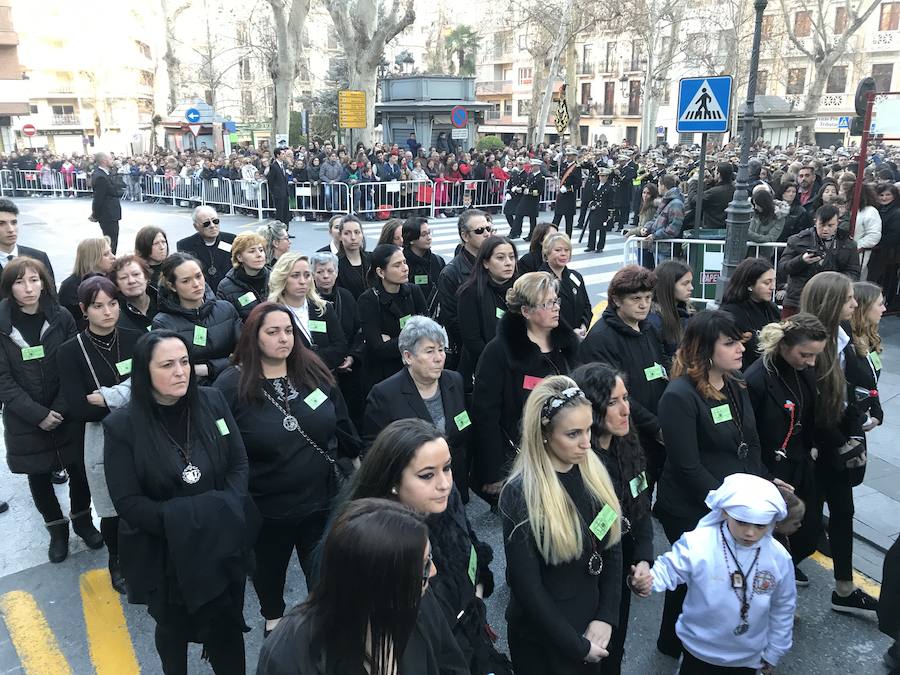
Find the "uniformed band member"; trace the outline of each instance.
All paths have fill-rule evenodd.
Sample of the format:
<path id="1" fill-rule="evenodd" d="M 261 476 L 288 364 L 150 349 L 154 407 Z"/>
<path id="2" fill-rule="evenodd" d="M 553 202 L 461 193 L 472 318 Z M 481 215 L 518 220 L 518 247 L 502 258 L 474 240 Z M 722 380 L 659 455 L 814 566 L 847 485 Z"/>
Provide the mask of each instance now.
<path id="1" fill-rule="evenodd" d="M 589 239 L 585 252 L 593 252 L 602 253 L 605 247 L 607 230 L 614 206 L 615 188 L 610 180 L 611 170 L 605 167 L 596 167 L 595 187 L 592 192 L 591 200 L 588 206 Z M 599 241 L 597 237 L 599 231 Z"/>
<path id="2" fill-rule="evenodd" d="M 510 238 L 517 238 L 521 235 L 524 218 L 528 216 L 530 223 L 529 232 L 523 239 L 528 242 L 537 223 L 540 201 L 544 191 L 545 180 L 539 169 L 542 162 L 534 158 L 530 163 L 525 165 L 525 176 L 517 191 L 521 196 L 516 212 L 516 216 Z"/>
<path id="3" fill-rule="evenodd" d="M 574 148 L 570 147 L 565 150 L 565 161 L 561 162 L 558 193 L 554 209 L 553 223 L 558 226 L 564 217 L 566 222 L 565 231 L 568 236 L 572 237 L 574 217 L 576 213 L 576 193 L 582 186 L 583 181 L 581 166 L 577 163 L 578 153 Z"/>

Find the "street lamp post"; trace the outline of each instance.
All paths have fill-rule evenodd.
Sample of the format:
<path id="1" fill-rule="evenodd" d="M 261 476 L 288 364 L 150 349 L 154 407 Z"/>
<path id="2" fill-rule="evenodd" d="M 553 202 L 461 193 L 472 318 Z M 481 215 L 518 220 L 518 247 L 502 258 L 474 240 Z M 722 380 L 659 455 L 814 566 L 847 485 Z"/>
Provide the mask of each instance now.
<path id="1" fill-rule="evenodd" d="M 741 150 L 734 195 L 726 210 L 726 236 L 723 267 L 717 286 L 716 299 L 721 303 L 725 288 L 735 269 L 746 256 L 747 239 L 752 212 L 748 187 L 748 164 L 750 148 L 755 122 L 754 108 L 757 82 L 763 13 L 767 6 L 769 0 L 754 0 L 755 23 L 743 124 Z"/>

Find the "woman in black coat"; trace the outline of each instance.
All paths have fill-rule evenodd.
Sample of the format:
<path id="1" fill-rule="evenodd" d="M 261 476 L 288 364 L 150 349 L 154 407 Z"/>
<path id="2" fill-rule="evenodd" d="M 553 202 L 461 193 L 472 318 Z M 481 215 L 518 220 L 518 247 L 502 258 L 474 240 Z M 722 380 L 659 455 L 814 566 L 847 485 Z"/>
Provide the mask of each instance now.
<path id="1" fill-rule="evenodd" d="M 371 255 L 372 265 L 369 272 L 369 288 L 359 297 L 357 306 L 360 326 L 365 345 L 363 361 L 363 391 L 368 392 L 374 385 L 400 370 L 402 366 L 397 338 L 411 316 L 425 314 L 426 309 L 424 297 L 418 287 L 408 282 L 408 267 L 401 248 L 390 244 L 377 246 Z"/>
<path id="2" fill-rule="evenodd" d="M 788 238 L 811 226 L 811 222 L 808 211 L 799 202 L 797 198 L 798 191 L 796 182 L 792 180 L 782 181 L 775 193 L 775 198 L 783 201 L 788 204 L 790 208 L 788 213 L 785 218 L 784 228 L 778 240 L 782 242 L 787 242 Z"/>
<path id="3" fill-rule="evenodd" d="M 746 371 L 759 357 L 758 338 L 763 327 L 780 319 L 780 310 L 772 301 L 776 280 L 776 273 L 771 263 L 767 259 L 757 257 L 744 259 L 735 270 L 725 290 L 722 304 L 719 309 L 729 312 L 734 318 L 738 328 L 745 336 L 745 348 L 742 371 Z"/>
<path id="4" fill-rule="evenodd" d="M 457 310 L 462 341 L 462 352 L 459 365 L 459 369 L 467 389 L 471 389 L 473 376 L 479 359 L 485 347 L 496 335 L 498 322 L 507 311 L 506 293 L 512 286 L 516 272 L 516 248 L 510 239 L 500 236 L 492 236 L 481 245 L 470 275 L 458 291 Z"/>
<path id="5" fill-rule="evenodd" d="M 266 265 L 265 238 L 254 232 L 242 232 L 235 237 L 231 245 L 231 256 L 232 268 L 219 283 L 216 292 L 217 297 L 232 304 L 243 321 L 255 306 L 269 298 L 269 270 Z"/>
<path id="6" fill-rule="evenodd" d="M 374 386 L 369 393 L 366 405 L 363 432 L 366 446 L 370 446 L 380 431 L 393 421 L 405 418 L 418 418 L 435 425 L 446 437 L 452 453 L 454 480 L 464 501 L 468 501 L 469 444 L 473 441 L 471 420 L 467 410 L 463 381 L 459 374 L 445 369 L 447 337 L 444 329 L 430 318 L 417 316 L 410 319 L 399 335 L 398 341 L 405 368 Z"/>
<path id="7" fill-rule="evenodd" d="M 582 339 L 591 323 L 592 309 L 583 277 L 580 273 L 567 267 L 572 257 L 572 250 L 570 238 L 561 232 L 546 237 L 542 248 L 544 261 L 539 270 L 551 273 L 559 280 L 560 316 Z"/>
<path id="8" fill-rule="evenodd" d="M 430 305 L 437 291 L 437 282 L 441 272 L 446 264 L 443 258 L 431 250 L 432 244 L 432 236 L 427 219 L 422 217 L 410 217 L 405 220 L 402 227 L 402 237 L 405 255 L 409 269 L 409 275 L 413 283 L 419 287 L 426 300 L 426 305 Z"/>
<path id="9" fill-rule="evenodd" d="M 631 592 L 627 582 L 633 567 L 648 572 L 653 559 L 653 529 L 651 521 L 650 500 L 652 488 L 647 475 L 647 464 L 637 436 L 632 430 L 630 422 L 630 398 L 621 374 L 607 364 L 591 363 L 578 367 L 572 374 L 572 378 L 584 392 L 592 407 L 593 423 L 591 430 L 591 446 L 606 468 L 620 504 L 622 516 L 622 553 L 621 598 L 617 623 L 608 646 L 609 656 L 603 659 L 602 671 L 604 675 L 620 675 L 630 611 Z"/>
<path id="10" fill-rule="evenodd" d="M 671 380 L 659 403 L 659 418 L 666 449 L 666 460 L 658 487 L 655 511 L 668 540 L 673 544 L 684 532 L 692 530 L 707 511 L 704 501 L 709 491 L 718 488 L 725 476 L 740 472 L 768 477 L 768 472 L 761 460 L 755 417 L 745 385 L 739 376 L 744 350 L 741 333 L 730 314 L 717 310 L 707 310 L 694 315 L 688 323 L 671 370 Z M 685 592 L 681 588 L 667 592 L 657 647 L 664 654 L 678 657 L 682 644 L 675 633 L 675 623 L 683 604 Z"/>
<path id="11" fill-rule="evenodd" d="M 517 264 L 517 274 L 520 275 L 530 272 L 538 271 L 544 261 L 542 249 L 544 240 L 549 236 L 558 232 L 557 226 L 549 221 L 543 221 L 537 225 L 530 239 L 528 252 L 522 255 Z"/>
<path id="12" fill-rule="evenodd" d="M 72 274 L 61 282 L 58 294 L 59 304 L 70 312 L 79 330 L 85 329 L 86 323 L 78 305 L 77 288 L 85 276 L 89 274 L 108 274 L 114 265 L 115 255 L 110 246 L 110 241 L 108 237 L 81 239 L 77 245 L 74 265 Z"/>
<path id="13" fill-rule="evenodd" d="M 517 450 L 523 409 L 531 391 L 547 376 L 570 373 L 578 364 L 578 339 L 570 327 L 560 319 L 558 290 L 560 283 L 547 272 L 534 272 L 519 277 L 507 294 L 508 311 L 499 322 L 497 335 L 485 348 L 477 368 L 472 400 L 472 419 L 479 442 L 472 461 L 475 483 L 486 496 L 495 495 L 499 492 Z"/>
<path id="14" fill-rule="evenodd" d="M 619 543 L 622 527 L 620 506 L 606 469 L 591 448 L 592 410 L 584 394 L 569 377 L 553 376 L 538 384 L 527 402 L 523 423 L 521 449 L 510 477 L 500 494 L 499 509 L 502 519 L 510 597 L 506 615 L 511 656 L 516 675 L 584 675 L 601 673 L 602 663 L 619 615 L 622 569 L 622 552 Z"/>
<path id="15" fill-rule="evenodd" d="M 119 562 L 118 541 L 118 518 L 110 498 L 104 470 L 104 447 L 101 421 L 111 410 L 126 404 L 130 397 L 130 377 L 134 345 L 146 331 L 118 327 L 120 309 L 115 285 L 106 277 L 94 276 L 83 281 L 78 290 L 79 303 L 87 319 L 88 327 L 59 348 L 57 356 L 60 372 L 67 375 L 61 379 L 61 390 L 69 408 L 69 419 L 84 426 L 84 457 L 86 472 L 95 511 L 101 519 L 101 533 L 109 554 L 109 570 L 112 586 L 123 595 L 126 589 Z"/>
<path id="16" fill-rule="evenodd" d="M 190 254 L 178 252 L 169 256 L 162 265 L 163 285 L 160 289 L 160 310 L 153 319 L 153 330 L 164 329 L 176 331 L 191 345 L 192 357 L 201 384 L 211 383 L 229 364 L 229 358 L 237 342 L 241 323 L 237 312 L 231 303 L 213 297 L 206 284 L 199 262 Z"/>
<path id="17" fill-rule="evenodd" d="M 290 252 L 283 255 L 271 273 L 269 288 L 269 299 L 286 307 L 292 314 L 299 330 L 298 334 L 306 348 L 313 350 L 317 355 L 333 371 L 343 364 L 349 355 L 349 346 L 341 325 L 341 321 L 333 306 L 319 297 L 313 278 L 308 257 L 295 252 Z"/>
<path id="18" fill-rule="evenodd" d="M 354 299 L 358 299 L 368 287 L 368 280 L 371 267 L 370 254 L 365 251 L 365 241 L 360 221 L 356 216 L 350 215 L 342 219 L 339 224 L 340 238 L 338 275 L 337 284 L 351 292 Z"/>
<path id="19" fill-rule="evenodd" d="M 66 469 L 69 474 L 70 513 L 73 529 L 91 549 L 103 546 L 102 537 L 92 524 L 90 492 L 85 473 L 82 442 L 83 426 L 68 418 L 69 408 L 60 386 L 62 375 L 56 357 L 57 349 L 76 334 L 75 324 L 70 314 L 52 300 L 52 282 L 43 264 L 31 258 L 20 256 L 5 264 L 0 281 L 0 388 L 7 464 L 12 473 L 27 475 L 33 502 L 43 518 L 50 535 L 48 559 L 57 564 L 68 556 L 69 519 L 64 516 L 52 485 L 51 472 Z"/>
<path id="20" fill-rule="evenodd" d="M 342 457 L 357 457 L 360 442 L 328 367 L 298 340 L 298 327 L 290 312 L 280 305 L 266 302 L 257 306 L 248 317 L 230 367 L 216 380 L 215 387 L 223 393 L 243 439 L 249 464 L 249 491 L 263 518 L 263 524 L 255 545 L 256 567 L 253 579 L 267 633 L 275 628 L 284 613 L 284 582 L 292 552 L 296 549 L 301 567 L 309 580 L 312 568 L 312 555 L 324 532 L 332 499 L 338 490 L 333 465 L 336 459 L 331 454 L 334 440 Z"/>
<path id="21" fill-rule="evenodd" d="M 800 585 L 808 584 L 808 579 L 796 566 L 815 551 L 821 528 L 821 520 L 816 514 L 817 493 L 815 455 L 817 390 L 815 368 L 816 358 L 825 348 L 828 334 L 821 322 L 814 315 L 800 313 L 780 322 L 767 325 L 761 332 L 759 338 L 762 354 L 745 372 L 746 384 L 757 425 L 761 448 L 761 458 L 771 475 L 792 486 L 796 495 L 808 506 L 799 530 L 790 536 L 790 552 L 795 565 L 795 577 Z"/>
<path id="22" fill-rule="evenodd" d="M 126 329 L 145 332 L 150 330 L 153 318 L 157 311 L 158 290 L 149 288 L 151 272 L 145 261 L 134 253 L 116 259 L 109 276 L 117 288 L 120 307 L 118 326 Z"/>

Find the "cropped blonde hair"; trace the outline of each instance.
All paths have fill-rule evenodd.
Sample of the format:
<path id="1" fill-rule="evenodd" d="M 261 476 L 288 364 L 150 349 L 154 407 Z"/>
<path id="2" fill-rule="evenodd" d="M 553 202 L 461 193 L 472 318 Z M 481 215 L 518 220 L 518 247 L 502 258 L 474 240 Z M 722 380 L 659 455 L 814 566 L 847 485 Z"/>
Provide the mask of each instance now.
<path id="1" fill-rule="evenodd" d="M 509 312 L 522 315 L 522 307 L 533 307 L 542 303 L 550 291 L 554 291 L 558 296 L 559 290 L 559 282 L 554 276 L 547 272 L 531 272 L 523 275 L 516 280 L 511 288 L 507 290 L 506 299 Z"/>
<path id="2" fill-rule="evenodd" d="M 298 252 L 289 251 L 280 257 L 270 272 L 268 301 L 284 304 L 283 295 L 287 279 L 291 273 L 295 264 L 300 261 L 306 261 L 312 274 L 313 268 L 308 257 Z M 326 303 L 317 292 L 315 285 L 311 280 L 307 292 L 307 299 L 318 311 L 319 316 L 323 316 L 325 311 Z"/>
<path id="3" fill-rule="evenodd" d="M 99 264 L 105 250 L 110 247 L 110 238 L 105 236 L 104 237 L 83 239 L 77 244 L 75 260 L 73 268 L 73 275 L 80 279 L 90 273 L 94 273 L 99 272 Z"/>
<path id="4" fill-rule="evenodd" d="M 577 559 L 582 555 L 584 544 L 584 531 L 587 526 L 559 479 L 552 463 L 546 441 L 554 427 L 554 418 L 545 426 L 541 421 L 544 404 L 552 398 L 561 398 L 562 391 L 578 386 L 567 376 L 551 376 L 543 380 L 530 394 L 525 405 L 522 428 L 521 451 L 515 461 L 509 480 L 521 477 L 523 494 L 528 514 L 528 522 L 543 560 L 548 564 L 554 565 Z M 579 466 L 584 485 L 598 512 L 605 504 L 614 509 L 617 517 L 610 529 L 607 548 L 619 542 L 621 535 L 621 509 L 608 473 L 596 453 L 589 451 Z M 565 399 L 564 407 L 583 405 L 590 409 L 591 403 L 582 395 Z"/>
<path id="5" fill-rule="evenodd" d="M 572 244 L 570 238 L 566 233 L 556 232 L 545 237 L 542 244 L 542 256 L 545 261 L 549 253 L 557 243 L 564 243 L 571 255 L 572 249 Z"/>
<path id="6" fill-rule="evenodd" d="M 238 268 L 241 264 L 238 260 L 238 256 L 253 246 L 261 246 L 265 252 L 266 246 L 266 241 L 264 237 L 254 232 L 242 232 L 235 237 L 231 245 L 231 261 L 233 268 Z"/>

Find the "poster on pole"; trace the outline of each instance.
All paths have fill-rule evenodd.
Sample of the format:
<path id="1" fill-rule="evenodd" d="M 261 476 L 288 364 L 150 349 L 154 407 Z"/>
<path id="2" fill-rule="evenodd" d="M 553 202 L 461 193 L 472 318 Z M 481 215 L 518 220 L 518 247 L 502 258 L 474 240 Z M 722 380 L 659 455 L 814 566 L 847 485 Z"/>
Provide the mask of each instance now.
<path id="1" fill-rule="evenodd" d="M 366 95 L 364 91 L 344 90 L 338 91 L 338 106 L 339 128 L 343 129 L 358 128 L 366 128 Z"/>

